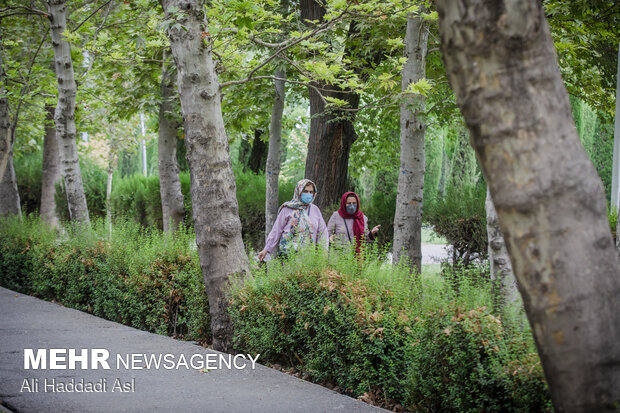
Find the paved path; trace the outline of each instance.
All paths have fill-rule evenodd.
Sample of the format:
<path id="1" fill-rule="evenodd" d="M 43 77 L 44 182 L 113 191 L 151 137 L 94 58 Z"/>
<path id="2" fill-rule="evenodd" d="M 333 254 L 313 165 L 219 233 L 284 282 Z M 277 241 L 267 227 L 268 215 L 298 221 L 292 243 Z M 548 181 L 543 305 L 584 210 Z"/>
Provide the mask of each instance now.
<path id="1" fill-rule="evenodd" d="M 384 411 L 327 389 L 257 364 L 254 371 L 248 359 L 245 369 L 212 369 L 206 372 L 191 368 L 185 368 L 181 362 L 184 357 L 188 364 L 195 354 L 194 365 L 221 354 L 193 344 L 141 331 L 80 312 L 0 288 L 0 398 L 3 406 L 14 412 L 157 412 L 161 411 L 202 412 L 377 412 Z M 26 348 L 39 349 L 76 349 L 79 356 L 82 349 L 104 349 L 109 351 L 108 362 L 110 369 L 80 369 L 81 363 L 77 362 L 77 369 L 24 369 Z M 106 383 L 105 392 L 52 392 L 53 386 L 43 387 L 47 384 L 96 383 Z M 141 354 L 160 356 L 170 355 L 168 366 L 180 365 L 180 369 L 146 368 Z M 119 354 L 123 360 L 133 356 L 138 362 L 135 369 L 128 369 L 121 363 L 117 366 Z M 48 350 L 46 362 L 49 368 L 51 356 Z M 237 365 L 241 366 L 244 360 L 237 358 Z M 68 359 L 56 364 L 67 365 Z M 102 384 L 91 389 L 103 389 Z M 114 389 L 117 378 L 120 386 Z M 119 391 L 124 385 L 127 392 Z"/>
<path id="2" fill-rule="evenodd" d="M 450 255 L 447 249 L 448 245 L 434 244 L 426 243 L 421 244 L 422 260 L 422 264 L 438 264 L 450 258 Z"/>

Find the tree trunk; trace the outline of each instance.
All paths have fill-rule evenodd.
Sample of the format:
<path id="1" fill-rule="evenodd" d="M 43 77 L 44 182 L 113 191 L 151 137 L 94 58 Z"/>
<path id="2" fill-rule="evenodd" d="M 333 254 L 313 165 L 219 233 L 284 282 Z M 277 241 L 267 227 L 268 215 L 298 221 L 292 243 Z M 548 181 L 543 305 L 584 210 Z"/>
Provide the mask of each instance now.
<path id="1" fill-rule="evenodd" d="M 162 205 L 163 227 L 165 232 L 174 232 L 184 220 L 184 199 L 181 188 L 176 152 L 177 124 L 170 116 L 174 109 L 171 100 L 175 98 L 173 72 L 170 67 L 164 66 L 162 70 L 162 79 L 160 88 L 162 101 L 159 107 L 158 165 L 160 184 L 160 193 Z"/>
<path id="2" fill-rule="evenodd" d="M 511 304 L 517 302 L 520 298 L 510 259 L 499 224 L 496 211 L 488 187 L 487 188 L 487 195 L 485 204 L 488 240 L 488 256 L 490 267 L 490 274 L 493 285 L 494 295 L 493 294 L 495 311 L 498 314 L 502 314 L 506 304 Z"/>
<path id="3" fill-rule="evenodd" d="M 269 132 L 270 132 L 267 161 L 266 166 L 266 193 L 265 216 L 265 241 L 276 219 L 278 210 L 280 161 L 280 152 L 282 133 L 282 122 L 285 98 L 285 86 L 283 80 L 275 80 L 274 85 L 275 93 Z M 286 79 L 286 73 L 283 69 L 279 69 L 275 71 L 275 78 Z"/>
<path id="4" fill-rule="evenodd" d="M 247 165 L 250 170 L 256 174 L 258 174 L 265 170 L 266 160 L 268 153 L 267 144 L 260 138 L 264 131 L 257 128 L 254 132 L 254 137 L 250 154 Z"/>
<path id="5" fill-rule="evenodd" d="M 438 187 L 438 199 L 444 199 L 446 194 L 446 183 L 448 179 L 449 171 L 449 165 L 448 161 L 449 161 L 446 150 L 446 144 L 447 136 L 445 133 L 442 137 L 442 160 L 440 176 Z"/>
<path id="6" fill-rule="evenodd" d="M 0 216 L 5 216 L 16 215 L 21 218 L 20 200 L 17 187 L 17 182 L 13 162 L 11 123 L 8 108 L 8 98 L 1 98 L 0 101 Z"/>
<path id="7" fill-rule="evenodd" d="M 52 45 L 54 50 L 55 72 L 57 77 L 59 94 L 55 114 L 55 122 L 59 147 L 62 172 L 65 184 L 70 220 L 81 223 L 89 223 L 89 215 L 83 187 L 76 140 L 75 107 L 77 87 L 75 82 L 69 43 L 65 40 L 63 33 L 66 29 L 66 5 L 64 0 L 49 0 L 47 3 L 50 21 Z"/>
<path id="8" fill-rule="evenodd" d="M 613 156 L 612 173 L 611 204 L 611 208 L 617 210 L 620 205 L 620 102 L 620 46 L 619 44 L 618 55 L 617 82 L 616 89 L 616 102 L 615 113 L 614 136 Z"/>
<path id="9" fill-rule="evenodd" d="M 54 227 L 58 227 L 58 217 L 56 213 L 55 194 L 55 185 L 62 177 L 60 167 L 59 152 L 59 148 L 55 129 L 53 124 L 54 120 L 55 107 L 52 105 L 46 105 L 47 117 L 45 127 L 45 134 L 43 146 L 42 186 L 41 195 L 40 215 L 43 221 Z"/>
<path id="10" fill-rule="evenodd" d="M 20 202 L 13 162 L 13 138 L 12 127 L 7 98 L 0 98 L 0 216 L 17 215 L 21 218 L 21 211 Z M 5 73 L 2 59 L 2 55 L 0 52 L 0 96 L 4 95 Z"/>
<path id="11" fill-rule="evenodd" d="M 112 228 L 111 195 L 112 189 L 113 175 L 115 167 L 115 155 L 110 152 L 110 157 L 108 160 L 107 178 L 106 195 L 106 220 L 108 227 L 108 239 L 111 240 L 112 236 Z"/>
<path id="12" fill-rule="evenodd" d="M 214 349 L 222 351 L 232 351 L 232 326 L 227 311 L 227 293 L 230 277 L 246 275 L 250 269 L 241 236 L 241 228 L 236 197 L 236 186 L 230 159 L 228 143 L 221 110 L 219 85 L 210 49 L 205 43 L 209 41 L 202 2 L 195 0 L 161 0 L 167 19 L 175 19 L 183 28 L 171 28 L 168 33 L 178 72 L 178 84 L 186 136 L 187 156 L 190 167 L 194 222 L 199 256 L 209 302 Z"/>
<path id="13" fill-rule="evenodd" d="M 400 105 L 400 166 L 394 223 L 394 242 L 393 246 L 395 263 L 405 256 L 420 275 L 422 259 L 421 246 L 422 209 L 425 163 L 425 155 L 424 150 L 426 125 L 423 113 L 425 101 L 424 96 L 408 94 Z M 410 15 L 407 20 L 407 27 L 405 39 L 405 56 L 407 60 L 402 69 L 401 91 L 405 92 L 410 84 L 414 83 L 425 77 L 425 70 L 428 36 L 428 29 L 424 19 L 414 17 Z"/>
<path id="14" fill-rule="evenodd" d="M 614 403 L 620 403 L 620 314 L 617 302 L 620 292 L 618 265 L 606 216 L 605 197 L 601 180 L 580 143 L 572 121 L 569 101 L 559 70 L 542 3 L 536 0 L 439 0 L 437 4 L 442 51 L 449 79 L 471 134 L 471 140 L 487 178 L 518 284 L 533 331 L 556 411 L 587 412 L 617 411 Z"/>
<path id="15" fill-rule="evenodd" d="M 340 201 L 342 194 L 348 190 L 347 181 L 349 154 L 352 145 L 357 137 L 353 124 L 354 115 L 338 110 L 326 110 L 323 98 L 315 88 L 309 86 L 310 113 L 311 120 L 308 147 L 305 170 L 305 177 L 313 181 L 317 186 L 318 193 L 314 203 L 321 209 Z M 315 82 L 313 85 L 326 91 L 322 91 L 323 96 L 336 98 L 348 102 L 348 106 L 353 109 L 358 109 L 360 96 L 347 90 L 339 90 L 334 86 Z M 315 0 L 302 0 L 300 4 L 301 10 L 301 17 L 307 25 L 312 26 L 306 20 L 316 20 L 321 21 L 325 13 L 324 7 Z"/>

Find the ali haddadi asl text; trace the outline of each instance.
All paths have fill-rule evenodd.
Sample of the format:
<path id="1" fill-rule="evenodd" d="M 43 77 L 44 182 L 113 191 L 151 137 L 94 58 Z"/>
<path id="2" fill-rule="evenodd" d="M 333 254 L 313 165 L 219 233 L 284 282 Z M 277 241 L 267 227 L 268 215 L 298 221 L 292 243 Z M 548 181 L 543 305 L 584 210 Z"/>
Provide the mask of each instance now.
<path id="1" fill-rule="evenodd" d="M 83 378 L 77 379 L 74 378 L 61 380 L 56 378 L 45 378 L 43 379 L 33 378 L 24 379 L 21 387 L 20 392 L 27 392 L 36 393 L 40 392 L 47 393 L 92 393 L 117 392 L 121 393 L 128 392 L 135 392 L 135 378 L 128 380 L 115 379 L 111 386 L 108 385 L 108 380 L 103 378 L 93 381 L 88 381 Z"/>

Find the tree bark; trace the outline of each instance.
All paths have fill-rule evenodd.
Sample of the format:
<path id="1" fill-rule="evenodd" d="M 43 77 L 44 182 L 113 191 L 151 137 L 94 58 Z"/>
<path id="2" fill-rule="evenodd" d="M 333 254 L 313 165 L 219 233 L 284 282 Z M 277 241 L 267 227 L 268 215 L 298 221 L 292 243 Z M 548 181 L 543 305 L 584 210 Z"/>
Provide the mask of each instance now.
<path id="1" fill-rule="evenodd" d="M 394 223 L 394 251 L 395 263 L 405 256 L 420 275 L 422 259 L 421 244 L 422 207 L 425 165 L 425 155 L 424 151 L 426 124 L 423 113 L 426 99 L 420 95 L 414 95 L 408 94 L 400 105 L 400 166 Z M 402 69 L 402 80 L 400 84 L 404 93 L 410 84 L 414 83 L 425 77 L 425 72 L 428 37 L 428 29 L 424 20 L 410 15 L 407 20 L 407 27 L 405 39 L 405 56 L 407 60 Z"/>
<path id="2" fill-rule="evenodd" d="M 21 211 L 20 202 L 13 162 L 13 127 L 10 116 L 8 99 L 5 97 L 0 98 L 0 216 L 18 215 L 21 219 Z M 2 57 L 2 53 L 0 53 L 0 96 L 5 94 L 4 86 L 5 82 L 5 75 Z"/>
<path id="3" fill-rule="evenodd" d="M 12 130 L 10 117 L 8 109 L 8 98 L 1 98 L 0 101 L 0 216 L 18 215 L 21 219 L 21 214 L 20 199 L 17 187 L 17 182 L 13 162 Z"/>
<path id="4" fill-rule="evenodd" d="M 60 168 L 59 149 L 54 122 L 55 107 L 52 105 L 46 105 L 46 111 L 47 115 L 43 148 L 42 183 L 40 213 L 42 220 L 53 227 L 58 227 L 58 217 L 56 213 L 55 194 L 55 185 L 62 177 Z"/>
<path id="5" fill-rule="evenodd" d="M 350 149 L 357 136 L 353 125 L 354 115 L 338 110 L 326 110 L 325 105 L 320 93 L 314 87 L 309 87 L 310 112 L 311 120 L 307 155 L 305 169 L 305 177 L 313 181 L 317 186 L 318 193 L 314 202 L 321 209 L 340 201 L 342 194 L 348 190 L 347 185 L 348 165 Z M 346 101 L 351 109 L 358 109 L 360 96 L 347 90 L 341 90 L 331 85 L 313 82 L 315 87 L 326 90 L 321 92 L 323 96 L 336 98 Z M 315 0 L 301 0 L 300 4 L 302 21 L 307 25 L 312 26 L 307 20 L 322 20 L 325 13 L 324 6 Z"/>
<path id="6" fill-rule="evenodd" d="M 442 137 L 442 160 L 440 176 L 438 187 L 438 199 L 444 199 L 446 194 L 446 183 L 448 179 L 449 171 L 449 167 L 448 158 L 446 150 L 446 141 L 447 137 L 445 133 Z"/>
<path id="7" fill-rule="evenodd" d="M 111 241 L 112 235 L 112 215 L 111 196 L 114 170 L 116 169 L 118 157 L 117 156 L 117 148 L 113 141 L 110 145 L 110 151 L 108 159 L 107 177 L 106 196 L 106 220 L 108 228 L 108 237 Z"/>
<path id="8" fill-rule="evenodd" d="M 506 305 L 517 302 L 520 298 L 515 277 L 513 272 L 511 263 L 498 220 L 497 215 L 489 189 L 487 188 L 487 195 L 485 204 L 488 240 L 488 256 L 490 267 L 490 274 L 493 285 L 494 295 L 494 308 L 496 313 L 501 315 Z"/>
<path id="9" fill-rule="evenodd" d="M 620 44 L 618 44 L 618 59 L 616 93 L 615 122 L 614 123 L 614 137 L 613 156 L 612 173 L 611 204 L 611 208 L 617 210 L 620 205 L 620 102 Z"/>
<path id="10" fill-rule="evenodd" d="M 89 215 L 83 187 L 76 140 L 75 107 L 77 87 L 75 81 L 69 43 L 65 39 L 62 34 L 66 29 L 66 7 L 65 0 L 48 0 L 47 4 L 51 29 L 51 37 L 54 54 L 55 71 L 57 78 L 59 95 L 54 118 L 56 127 L 62 171 L 64 177 L 70 220 L 81 223 L 89 223 Z"/>
<path id="11" fill-rule="evenodd" d="M 177 128 L 177 123 L 171 119 L 170 115 L 174 109 L 171 101 L 175 98 L 173 72 L 170 67 L 164 66 L 162 70 L 162 78 L 160 88 L 162 101 L 159 107 L 158 163 L 160 186 L 160 193 L 162 205 L 163 225 L 164 232 L 173 233 L 183 221 L 185 212 L 184 207 L 184 199 L 181 188 L 176 152 Z"/>
<path id="12" fill-rule="evenodd" d="M 261 139 L 261 135 L 265 132 L 263 130 L 257 128 L 254 132 L 254 137 L 250 154 L 247 165 L 250 170 L 256 174 L 258 174 L 265 170 L 266 163 L 266 159 L 268 154 L 268 149 L 267 144 Z"/>
<path id="13" fill-rule="evenodd" d="M 270 132 L 267 161 L 266 166 L 266 193 L 265 216 L 265 242 L 276 219 L 278 210 L 279 188 L 279 175 L 281 166 L 280 159 L 280 152 L 282 133 L 282 125 L 285 97 L 285 89 L 284 80 L 274 80 L 274 105 L 273 105 L 269 132 Z M 279 79 L 286 79 L 286 72 L 282 69 L 275 70 L 275 77 Z"/>
<path id="14" fill-rule="evenodd" d="M 221 111 L 219 83 L 215 72 L 210 47 L 205 44 L 209 41 L 202 2 L 195 0 L 161 0 L 167 19 L 175 19 L 183 28 L 171 28 L 168 33 L 178 72 L 178 85 L 186 136 L 187 156 L 190 168 L 194 223 L 200 262 L 209 301 L 214 350 L 232 351 L 232 325 L 227 312 L 228 301 L 226 296 L 231 276 L 245 276 L 250 270 L 241 235 L 241 228 L 236 197 L 236 186 L 230 159 L 228 142 Z M 176 9 L 175 15 L 171 15 L 171 8 Z"/>
<path id="15" fill-rule="evenodd" d="M 541 1 L 533 0 L 439 0 L 437 4 L 442 51 L 449 79 L 470 132 L 473 145 L 487 178 L 518 284 L 533 331 L 556 411 L 587 412 L 617 411 L 613 403 L 620 403 L 620 327 L 618 265 L 606 216 L 605 199 L 602 183 L 581 145 L 572 121 L 569 100 L 559 72 L 557 61 Z"/>

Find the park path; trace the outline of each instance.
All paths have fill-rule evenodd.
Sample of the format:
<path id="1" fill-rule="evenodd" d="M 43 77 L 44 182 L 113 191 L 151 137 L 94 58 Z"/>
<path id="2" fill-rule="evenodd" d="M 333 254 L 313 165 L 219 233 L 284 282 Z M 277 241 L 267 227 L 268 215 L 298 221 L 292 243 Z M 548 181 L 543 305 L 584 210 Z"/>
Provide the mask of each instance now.
<path id="1" fill-rule="evenodd" d="M 450 255 L 447 249 L 447 245 L 440 244 L 422 243 L 421 247 L 422 257 L 422 264 L 438 264 L 442 262 L 450 259 Z"/>
<path id="2" fill-rule="evenodd" d="M 144 368 L 140 354 L 172 355 L 172 365 L 178 365 L 183 357 L 188 361 L 195 355 L 195 366 L 206 359 L 208 354 L 222 354 L 191 343 L 145 332 L 58 305 L 0 288 L 0 400 L 3 406 L 14 412 L 167 412 L 171 411 L 194 412 L 377 412 L 384 411 L 322 387 L 257 364 L 255 369 L 251 369 L 251 362 L 246 360 L 245 369 L 212 369 L 206 372 L 191 368 L 167 369 Z M 82 349 L 106 349 L 109 353 L 109 370 L 97 369 L 78 369 L 45 370 L 41 369 L 25 369 L 25 348 L 40 349 L 77 349 L 78 356 Z M 44 389 L 45 379 L 50 383 L 101 383 L 105 380 L 105 392 L 52 392 L 53 385 Z M 123 364 L 117 365 L 117 354 L 124 360 L 128 357 L 137 357 L 137 369 L 127 369 Z M 127 392 L 112 389 L 117 380 Z M 237 358 L 238 366 L 243 365 L 243 359 Z M 51 367 L 49 351 L 47 368 Z M 67 360 L 57 363 L 66 366 Z"/>

